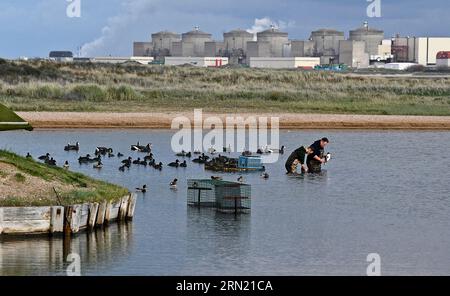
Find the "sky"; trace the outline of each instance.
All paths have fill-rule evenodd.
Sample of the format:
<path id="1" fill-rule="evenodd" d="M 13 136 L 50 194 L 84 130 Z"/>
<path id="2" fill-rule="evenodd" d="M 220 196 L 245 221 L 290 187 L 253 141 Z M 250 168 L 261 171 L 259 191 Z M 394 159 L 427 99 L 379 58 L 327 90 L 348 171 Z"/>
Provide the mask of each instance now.
<path id="1" fill-rule="evenodd" d="M 163 30 L 169 30 L 181 33 L 191 30 L 194 26 L 199 26 L 201 30 L 211 33 L 216 40 L 222 40 L 222 33 L 237 28 L 245 29 L 253 32 L 268 28 L 272 24 L 289 33 L 290 39 L 308 39 L 311 31 L 321 28 L 331 28 L 345 31 L 347 36 L 349 30 L 359 27 L 367 20 L 370 26 L 384 30 L 386 38 L 399 34 L 406 36 L 450 36 L 450 19 L 448 9 L 448 0 L 279 0 L 228 0 L 224 1 L 204 0 L 0 0 L 0 57 L 6 58 L 29 57 L 47 57 L 50 50 L 68 50 L 78 53 L 79 49 L 83 56 L 132 56 L 132 41 L 150 41 L 150 34 Z M 381 17 L 367 17 L 368 1 L 381 1 Z M 76 4 L 69 1 L 80 1 L 80 17 L 67 17 L 67 6 Z"/>

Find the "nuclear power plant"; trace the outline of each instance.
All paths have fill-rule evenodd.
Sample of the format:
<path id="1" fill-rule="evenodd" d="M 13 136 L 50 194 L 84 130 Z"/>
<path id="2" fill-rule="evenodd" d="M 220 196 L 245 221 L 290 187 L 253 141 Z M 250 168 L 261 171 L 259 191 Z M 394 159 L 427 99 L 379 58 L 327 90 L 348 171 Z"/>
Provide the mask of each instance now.
<path id="1" fill-rule="evenodd" d="M 450 51 L 450 37 L 405 37 L 397 36 L 386 39 L 383 30 L 371 27 L 368 22 L 364 22 L 362 26 L 350 30 L 347 38 L 344 31 L 324 28 L 313 31 L 307 40 L 290 40 L 288 34 L 273 26 L 266 30 L 253 34 L 241 29 L 235 29 L 223 34 L 223 41 L 213 40 L 212 34 L 201 31 L 199 26 L 188 32 L 180 34 L 172 32 L 164 31 L 152 34 L 149 42 L 134 42 L 133 52 L 134 56 L 152 57 L 154 61 L 169 64 L 186 64 L 191 63 L 208 66 L 232 64 L 236 65 L 243 64 L 252 67 L 271 67 L 275 68 L 288 67 L 301 67 L 308 68 L 312 65 L 324 65 L 343 64 L 352 68 L 365 68 L 390 63 L 413 63 L 428 66 L 437 64 L 438 54 Z"/>

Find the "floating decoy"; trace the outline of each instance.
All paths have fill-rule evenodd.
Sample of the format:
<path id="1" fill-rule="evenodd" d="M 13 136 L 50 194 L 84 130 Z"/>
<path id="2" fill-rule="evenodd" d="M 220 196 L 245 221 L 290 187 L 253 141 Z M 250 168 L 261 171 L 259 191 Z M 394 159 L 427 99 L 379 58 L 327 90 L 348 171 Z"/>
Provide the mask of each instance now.
<path id="1" fill-rule="evenodd" d="M 45 153 L 47 154 L 38 157 L 39 160 L 48 160 L 50 156 L 50 154 L 49 153 Z"/>
<path id="2" fill-rule="evenodd" d="M 132 159 L 133 158 L 129 157 L 126 159 L 121 161 L 121 163 L 128 165 L 128 166 L 131 165 L 132 161 Z"/>
<path id="3" fill-rule="evenodd" d="M 222 180 L 222 177 L 218 176 L 211 176 L 211 179 L 214 180 Z"/>
<path id="4" fill-rule="evenodd" d="M 125 170 L 126 165 L 123 165 L 119 167 L 119 171 L 124 172 Z"/>
<path id="5" fill-rule="evenodd" d="M 144 193 L 146 193 L 147 189 L 147 186 L 145 185 L 143 185 L 142 188 L 136 188 L 136 191 Z"/>
<path id="6" fill-rule="evenodd" d="M 96 169 L 101 169 L 103 166 L 102 162 L 100 160 L 98 163 L 93 165 L 93 168 Z"/>
<path id="7" fill-rule="evenodd" d="M 162 170 L 163 165 L 162 162 L 158 162 L 160 163 L 156 164 L 153 166 L 155 169 Z"/>
<path id="8" fill-rule="evenodd" d="M 119 158 L 124 156 L 122 153 L 118 152 L 117 157 L 119 157 Z"/>
<path id="9" fill-rule="evenodd" d="M 113 149 L 112 148 L 104 147 L 96 147 L 95 154 L 96 155 L 106 155 L 108 153 L 113 153 Z"/>
<path id="10" fill-rule="evenodd" d="M 138 159 L 137 159 L 131 162 L 134 164 L 140 164 L 141 160 L 139 157 Z"/>
<path id="11" fill-rule="evenodd" d="M 147 166 L 148 165 L 147 161 L 143 160 L 145 161 L 141 161 L 140 160 L 139 165 Z"/>
<path id="12" fill-rule="evenodd" d="M 325 157 L 325 162 L 327 162 L 331 160 L 331 153 L 327 153 Z"/>
<path id="13" fill-rule="evenodd" d="M 208 153 L 213 154 L 215 154 L 217 151 L 215 148 L 211 147 L 208 149 Z"/>
<path id="14" fill-rule="evenodd" d="M 179 167 L 179 161 L 177 158 L 176 161 L 168 164 L 168 166 L 173 167 Z"/>
<path id="15" fill-rule="evenodd" d="M 236 180 L 240 183 L 243 183 L 244 181 L 244 180 L 243 176 L 241 176 Z"/>
<path id="16" fill-rule="evenodd" d="M 64 165 L 63 166 L 64 169 L 69 169 L 70 166 L 68 162 L 69 161 L 65 161 Z"/>
<path id="17" fill-rule="evenodd" d="M 27 159 L 32 159 L 32 157 L 30 153 L 28 152 L 26 156 Z"/>
<path id="18" fill-rule="evenodd" d="M 77 141 L 75 145 L 71 145 L 69 142 L 64 148 L 65 151 L 79 151 L 79 149 L 80 147 L 78 142 Z"/>
<path id="19" fill-rule="evenodd" d="M 180 165 L 180 167 L 186 168 L 187 166 L 186 160 L 184 160 Z"/>
<path id="20" fill-rule="evenodd" d="M 197 149 L 198 150 L 194 150 L 193 154 L 197 155 L 202 153 L 201 152 L 201 151 Z"/>
<path id="21" fill-rule="evenodd" d="M 87 155 L 83 157 L 79 157 L 78 159 L 79 163 L 86 163 L 90 161 L 90 156 L 88 153 Z"/>
<path id="22" fill-rule="evenodd" d="M 283 147 L 282 145 L 279 151 L 280 154 L 284 154 L 285 148 L 286 148 L 283 144 Z"/>
<path id="23" fill-rule="evenodd" d="M 145 161 L 149 161 L 153 160 L 153 154 L 152 153 L 148 153 L 144 158 Z"/>
<path id="24" fill-rule="evenodd" d="M 145 146 L 140 145 L 140 144 L 138 141 L 136 145 L 131 145 L 131 149 L 132 151 L 145 152 L 151 152 L 152 146 L 152 144 L 150 143 Z"/>
<path id="25" fill-rule="evenodd" d="M 264 179 L 268 179 L 269 178 L 269 174 L 265 172 L 261 174 L 261 177 Z"/>
<path id="26" fill-rule="evenodd" d="M 171 184 L 169 184 L 171 189 L 176 189 L 177 187 L 177 183 L 178 179 L 175 178 L 174 180 L 169 183 Z"/>
<path id="27" fill-rule="evenodd" d="M 111 157 L 115 157 L 116 156 L 112 153 L 108 153 L 108 157 L 111 158 Z"/>

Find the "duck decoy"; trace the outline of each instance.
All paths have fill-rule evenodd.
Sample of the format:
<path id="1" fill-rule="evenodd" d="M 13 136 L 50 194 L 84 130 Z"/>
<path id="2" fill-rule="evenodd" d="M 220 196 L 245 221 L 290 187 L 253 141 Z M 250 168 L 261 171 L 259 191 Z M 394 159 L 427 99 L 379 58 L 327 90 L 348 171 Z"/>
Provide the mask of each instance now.
<path id="1" fill-rule="evenodd" d="M 100 160 L 98 163 L 93 165 L 93 168 L 96 169 L 101 169 L 103 166 L 102 162 Z"/>
<path id="2" fill-rule="evenodd" d="M 117 157 L 121 158 L 122 157 L 124 156 L 122 153 L 118 152 Z"/>
<path id="3" fill-rule="evenodd" d="M 325 157 L 325 162 L 327 162 L 331 160 L 331 153 L 327 153 Z"/>
<path id="4" fill-rule="evenodd" d="M 56 166 L 56 160 L 52 159 L 54 158 L 49 158 L 51 159 L 45 160 L 45 163 L 50 166 Z"/>
<path id="5" fill-rule="evenodd" d="M 63 165 L 64 170 L 65 169 L 69 169 L 70 166 L 67 160 L 66 160 L 64 164 Z"/>
<path id="6" fill-rule="evenodd" d="M 140 160 L 139 165 L 147 166 L 148 165 L 147 161 L 143 160 L 145 161 L 141 161 Z"/>
<path id="7" fill-rule="evenodd" d="M 222 180 L 222 177 L 218 176 L 211 176 L 211 179 L 214 180 Z"/>
<path id="8" fill-rule="evenodd" d="M 133 164 L 140 164 L 141 160 L 140 158 L 135 159 L 137 160 L 132 161 Z"/>
<path id="9" fill-rule="evenodd" d="M 136 191 L 144 193 L 146 193 L 147 189 L 147 186 L 145 185 L 143 185 L 142 188 L 136 188 Z"/>
<path id="10" fill-rule="evenodd" d="M 39 160 L 48 160 L 50 158 L 50 154 L 49 153 L 45 153 L 47 154 L 38 157 Z"/>
<path id="11" fill-rule="evenodd" d="M 185 168 L 187 167 L 187 164 L 185 159 L 179 166 Z"/>
<path id="12" fill-rule="evenodd" d="M 173 167 L 179 167 L 179 161 L 177 158 L 175 162 L 173 162 L 169 163 L 168 166 Z"/>
<path id="13" fill-rule="evenodd" d="M 126 159 L 121 161 L 121 163 L 129 165 L 132 163 L 132 159 L 133 158 L 129 157 Z"/>
<path id="14" fill-rule="evenodd" d="M 108 153 L 108 157 L 111 158 L 116 156 L 112 153 Z"/>
<path id="15" fill-rule="evenodd" d="M 279 153 L 281 154 L 285 154 L 284 153 L 286 147 L 283 145 L 284 146 L 281 146 Z"/>
<path id="16" fill-rule="evenodd" d="M 177 185 L 178 179 L 175 178 L 174 180 L 169 183 L 171 184 L 169 184 L 171 189 L 176 189 L 177 187 Z"/>
<path id="17" fill-rule="evenodd" d="M 79 157 L 78 160 L 80 164 L 82 163 L 86 163 L 90 161 L 91 160 L 90 155 L 91 154 L 87 154 L 87 155 L 83 157 Z"/>
<path id="18" fill-rule="evenodd" d="M 154 154 L 151 153 L 147 154 L 144 158 L 145 161 L 149 161 L 153 160 L 153 155 Z"/>
<path id="19" fill-rule="evenodd" d="M 156 169 L 160 170 L 161 172 L 163 165 L 162 161 L 161 163 L 160 161 L 159 163 L 154 165 L 153 167 Z"/>
<path id="20" fill-rule="evenodd" d="M 96 155 L 105 155 L 109 153 L 113 153 L 113 149 L 112 148 L 104 147 L 96 147 L 95 154 Z"/>
<path id="21" fill-rule="evenodd" d="M 124 172 L 125 170 L 126 165 L 123 165 L 119 167 L 119 171 Z"/>
<path id="22" fill-rule="evenodd" d="M 196 155 L 201 154 L 201 151 L 197 149 L 198 150 L 194 150 L 193 154 Z"/>
<path id="23" fill-rule="evenodd" d="M 78 142 L 77 141 L 75 145 L 71 145 L 69 142 L 64 148 L 65 151 L 79 151 L 80 147 Z"/>
<path id="24" fill-rule="evenodd" d="M 269 178 L 269 174 L 265 172 L 261 174 L 261 177 L 264 179 L 268 179 Z"/>
<path id="25" fill-rule="evenodd" d="M 27 159 L 32 159 L 32 157 L 30 153 L 28 152 L 26 156 Z"/>
<path id="26" fill-rule="evenodd" d="M 244 182 L 244 180 L 243 176 L 239 176 L 241 177 L 238 177 L 237 182 L 242 183 Z"/>

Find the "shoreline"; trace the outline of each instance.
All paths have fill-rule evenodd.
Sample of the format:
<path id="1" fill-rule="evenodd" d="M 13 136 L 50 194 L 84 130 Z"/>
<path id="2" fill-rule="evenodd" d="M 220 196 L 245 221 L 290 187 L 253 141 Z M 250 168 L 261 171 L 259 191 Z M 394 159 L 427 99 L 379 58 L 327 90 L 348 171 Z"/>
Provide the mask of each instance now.
<path id="1" fill-rule="evenodd" d="M 428 130 L 450 130 L 450 116 L 415 116 L 393 115 L 362 115 L 340 114 L 307 114 L 285 113 L 229 113 L 231 114 L 206 112 L 203 115 L 203 120 L 209 116 L 215 116 L 221 118 L 224 123 L 227 116 L 235 117 L 240 116 L 246 118 L 250 116 L 263 117 L 267 117 L 270 124 L 270 117 L 279 117 L 280 121 L 279 125 L 280 129 L 380 129 L 411 130 L 417 129 Z M 172 119 L 178 116 L 184 116 L 190 119 L 193 124 L 194 112 L 180 112 L 170 111 L 168 112 L 134 113 L 67 112 L 17 112 L 18 115 L 28 122 L 35 128 L 54 128 L 58 129 L 71 128 L 124 128 L 167 129 L 171 128 Z"/>

